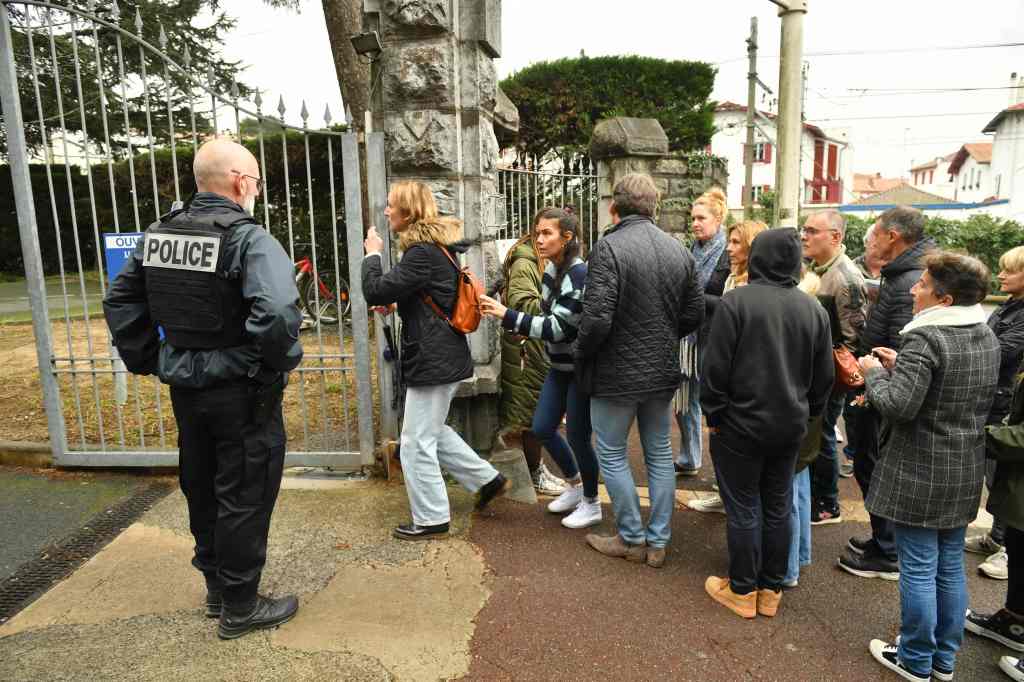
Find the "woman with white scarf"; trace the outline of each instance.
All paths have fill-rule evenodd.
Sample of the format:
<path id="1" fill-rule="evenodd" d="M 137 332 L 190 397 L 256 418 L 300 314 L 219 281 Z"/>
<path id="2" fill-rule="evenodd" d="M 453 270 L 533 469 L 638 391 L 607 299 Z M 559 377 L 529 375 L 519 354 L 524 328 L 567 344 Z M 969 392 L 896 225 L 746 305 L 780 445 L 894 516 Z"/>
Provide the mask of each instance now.
<path id="1" fill-rule="evenodd" d="M 865 504 L 869 512 L 893 522 L 898 553 L 901 614 L 900 636 L 894 644 L 875 639 L 870 644 L 870 652 L 882 665 L 910 680 L 953 680 L 956 657 L 963 638 L 967 600 L 963 555 L 966 528 L 977 516 L 985 470 L 985 424 L 997 384 L 1000 365 L 1000 348 L 980 304 L 989 290 L 989 270 L 974 257 L 942 252 L 924 258 L 925 270 L 912 289 L 914 318 L 901 330 L 901 349 L 877 348 L 859 361 L 865 376 L 867 400 L 886 421 L 886 433 Z"/>
<path id="2" fill-rule="evenodd" d="M 706 309 L 705 320 L 700 330 L 686 337 L 681 344 L 681 368 L 683 380 L 676 397 L 676 418 L 681 434 L 680 450 L 675 459 L 676 476 L 697 476 L 702 466 L 702 419 L 700 404 L 700 382 L 701 346 L 706 339 L 714 312 L 731 271 L 726 235 L 723 226 L 727 213 L 726 196 L 717 186 L 702 194 L 694 203 L 691 210 L 692 230 L 695 240 L 691 250 L 696 262 L 698 283 L 704 292 Z M 716 495 L 707 500 L 694 500 L 689 503 L 690 508 L 700 511 L 716 511 L 724 514 L 724 508 Z"/>

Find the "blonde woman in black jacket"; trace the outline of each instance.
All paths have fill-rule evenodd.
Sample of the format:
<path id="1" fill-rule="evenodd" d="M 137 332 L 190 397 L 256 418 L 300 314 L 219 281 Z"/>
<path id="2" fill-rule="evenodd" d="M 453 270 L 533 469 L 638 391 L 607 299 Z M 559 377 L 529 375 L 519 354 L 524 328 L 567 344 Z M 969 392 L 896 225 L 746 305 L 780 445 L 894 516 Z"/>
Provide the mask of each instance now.
<path id="1" fill-rule="evenodd" d="M 450 510 L 441 466 L 448 470 L 468 491 L 479 492 L 478 511 L 507 490 L 510 483 L 487 462 L 479 457 L 446 422 L 459 381 L 473 376 L 473 363 L 466 337 L 433 310 L 424 299 L 428 295 L 447 316 L 451 314 L 456 301 L 458 271 L 452 261 L 463 248 L 459 243 L 462 237 L 461 221 L 439 215 L 431 189 L 422 183 L 411 181 L 392 185 L 385 213 L 404 256 L 384 275 L 381 261 L 382 241 L 372 226 L 363 245 L 367 254 L 362 264 L 363 290 L 367 303 L 373 306 L 395 305 L 402 320 L 401 363 L 404 382 L 407 388 L 400 453 L 413 522 L 398 526 L 392 533 L 398 539 L 413 540 L 448 534 Z"/>

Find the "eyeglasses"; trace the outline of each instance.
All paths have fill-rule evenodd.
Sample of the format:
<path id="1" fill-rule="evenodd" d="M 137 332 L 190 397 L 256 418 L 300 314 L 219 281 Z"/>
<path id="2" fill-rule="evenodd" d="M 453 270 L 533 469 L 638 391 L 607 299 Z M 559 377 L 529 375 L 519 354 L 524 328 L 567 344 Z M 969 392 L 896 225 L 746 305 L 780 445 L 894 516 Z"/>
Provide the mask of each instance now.
<path id="1" fill-rule="evenodd" d="M 258 177 L 242 173 L 236 170 L 232 169 L 230 172 L 248 179 L 255 181 L 257 185 L 258 191 L 262 193 L 264 187 L 264 183 L 263 179 Z"/>
<path id="2" fill-rule="evenodd" d="M 822 229 L 805 226 L 801 228 L 801 233 L 805 235 L 813 237 L 818 234 L 826 232 L 833 232 L 836 230 L 826 229 Z"/>

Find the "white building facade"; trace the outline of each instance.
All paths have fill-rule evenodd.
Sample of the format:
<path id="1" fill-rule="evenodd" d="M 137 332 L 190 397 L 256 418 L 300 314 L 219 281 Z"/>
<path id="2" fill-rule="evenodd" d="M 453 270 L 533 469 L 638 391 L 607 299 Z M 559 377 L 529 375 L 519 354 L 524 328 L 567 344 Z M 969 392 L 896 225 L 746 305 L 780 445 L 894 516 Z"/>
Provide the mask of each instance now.
<path id="1" fill-rule="evenodd" d="M 993 144 L 989 143 L 969 143 L 963 145 L 955 155 L 949 167 L 949 174 L 953 182 L 953 200 L 962 203 L 973 203 L 982 202 L 995 196 L 993 182 L 991 165 Z"/>
<path id="2" fill-rule="evenodd" d="M 998 198 L 1010 200 L 1007 212 L 1009 217 L 1019 222 L 1024 222 L 1024 103 L 1017 102 L 998 114 L 982 131 L 993 134 L 990 169 L 992 194 Z"/>
<path id="3" fill-rule="evenodd" d="M 914 166 L 909 170 L 909 183 L 914 187 L 923 191 L 950 199 L 954 198 L 954 179 L 950 172 L 950 166 L 957 153 L 955 152 L 943 157 L 938 157 Z"/>
<path id="4" fill-rule="evenodd" d="M 802 205 L 809 206 L 842 204 L 848 197 L 852 182 L 851 149 L 843 134 L 828 135 L 821 128 L 805 123 L 801 143 L 801 177 L 803 181 Z M 726 159 L 729 181 L 726 191 L 729 209 L 734 212 L 742 211 L 745 179 L 744 148 L 746 137 L 746 106 L 724 101 L 718 105 L 714 114 L 715 131 L 708 149 L 709 153 Z M 777 157 L 776 148 L 777 133 L 774 114 L 762 112 L 756 119 L 755 144 L 752 180 L 755 205 L 763 193 L 774 189 Z"/>

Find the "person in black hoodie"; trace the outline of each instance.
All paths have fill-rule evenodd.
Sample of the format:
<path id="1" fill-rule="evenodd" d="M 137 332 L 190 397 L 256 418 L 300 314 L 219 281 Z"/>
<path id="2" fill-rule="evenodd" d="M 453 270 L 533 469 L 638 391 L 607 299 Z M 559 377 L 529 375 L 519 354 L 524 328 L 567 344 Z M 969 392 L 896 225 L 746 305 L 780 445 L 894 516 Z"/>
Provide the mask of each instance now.
<path id="1" fill-rule="evenodd" d="M 428 185 L 408 180 L 391 186 L 385 211 L 404 256 L 385 274 L 382 269 L 382 241 L 372 225 L 363 244 L 367 253 L 362 265 L 363 293 L 369 306 L 388 306 L 395 303 L 402 322 L 401 367 L 403 382 L 407 388 L 401 438 L 400 456 L 413 522 L 395 527 L 393 537 L 404 540 L 419 540 L 449 533 L 450 510 L 441 465 L 470 492 L 479 492 L 477 510 L 508 490 L 509 482 L 488 462 L 480 458 L 451 427 L 445 425 L 451 403 L 460 381 L 473 376 L 473 363 L 466 337 L 448 322 L 456 303 L 458 271 L 456 265 L 459 252 L 465 251 L 460 220 L 439 216 L 436 202 Z"/>
<path id="2" fill-rule="evenodd" d="M 902 206 L 890 209 L 881 214 L 873 227 L 873 237 L 870 241 L 871 256 L 877 261 L 887 262 L 881 269 L 881 281 L 877 301 L 871 306 L 860 342 L 859 356 L 870 355 L 874 348 L 883 347 L 898 350 L 902 344 L 901 330 L 913 317 L 913 298 L 910 292 L 924 271 L 923 257 L 936 248 L 935 242 L 924 235 L 925 219 L 923 214 L 914 208 Z M 870 513 L 871 537 L 851 537 L 848 541 L 846 551 L 839 559 L 839 568 L 858 577 L 898 580 L 897 550 L 892 522 Z M 875 465 L 880 455 L 881 415 L 869 406 L 859 414 L 857 421 L 857 450 L 854 463 L 854 475 L 866 501 Z"/>
<path id="3" fill-rule="evenodd" d="M 710 447 L 721 495 L 725 503 L 730 561 L 729 578 L 709 577 L 704 586 L 711 597 L 744 618 L 776 615 L 789 556 L 792 485 L 797 454 L 810 419 L 822 413 L 834 382 L 831 334 L 827 312 L 813 299 L 797 288 L 801 262 L 801 245 L 795 230 L 785 228 L 761 232 L 752 243 L 748 267 L 750 283 L 723 296 L 717 307 L 704 357 L 701 405 L 711 431 Z"/>

